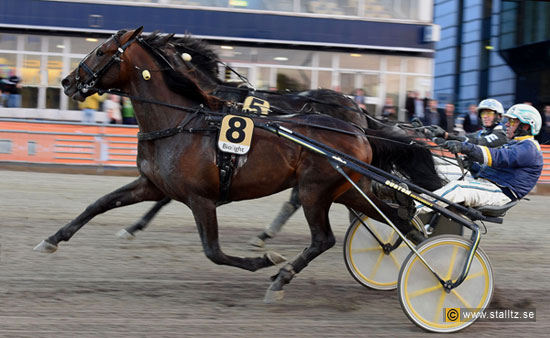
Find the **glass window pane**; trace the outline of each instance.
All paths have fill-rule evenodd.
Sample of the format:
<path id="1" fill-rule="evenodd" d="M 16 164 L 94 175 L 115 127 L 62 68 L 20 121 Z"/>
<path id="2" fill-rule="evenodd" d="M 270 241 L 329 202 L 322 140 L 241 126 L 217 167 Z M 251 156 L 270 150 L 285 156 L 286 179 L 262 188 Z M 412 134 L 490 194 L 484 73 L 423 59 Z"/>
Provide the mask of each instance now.
<path id="1" fill-rule="evenodd" d="M 49 39 L 48 43 L 48 50 L 49 52 L 58 53 L 62 53 L 65 49 L 64 42 L 64 38 L 62 37 L 55 36 L 51 36 L 47 38 Z"/>
<path id="2" fill-rule="evenodd" d="M 318 71 L 318 88 L 331 89 L 332 89 L 332 72 L 330 71 Z"/>
<path id="3" fill-rule="evenodd" d="M 0 77 L 4 77 L 5 78 L 16 74 L 16 55 L 14 54 L 0 53 Z"/>
<path id="4" fill-rule="evenodd" d="M 23 60 L 23 64 L 22 75 L 23 83 L 28 84 L 32 84 L 37 85 L 41 83 L 40 70 L 40 64 L 41 64 L 40 60 L 41 56 L 37 55 L 24 55 Z"/>
<path id="5" fill-rule="evenodd" d="M 364 12 L 365 17 L 382 18 L 389 18 L 413 20 L 419 20 L 419 0 L 388 0 L 384 1 L 365 1 L 365 8 Z"/>
<path id="6" fill-rule="evenodd" d="M 102 39 L 92 38 L 70 38 L 71 47 L 70 49 L 70 53 L 81 54 L 88 54 L 103 42 Z"/>
<path id="7" fill-rule="evenodd" d="M 281 11 L 292 12 L 293 10 L 293 6 L 294 0 L 278 0 L 276 1 L 263 1 L 265 6 L 265 8 L 263 9 L 274 11 Z"/>
<path id="8" fill-rule="evenodd" d="M 432 86 L 432 81 L 430 77 L 412 76 L 407 76 L 406 83 L 406 91 L 413 91 L 417 92 L 419 98 L 430 97 Z"/>
<path id="9" fill-rule="evenodd" d="M 47 71 L 48 79 L 48 85 L 51 86 L 55 86 L 59 87 L 60 86 L 60 82 L 62 78 L 62 61 L 61 57 L 55 56 L 49 56 L 48 59 Z"/>
<path id="10" fill-rule="evenodd" d="M 25 108 L 37 108 L 38 104 L 38 88 L 36 87 L 23 87 L 21 91 L 22 99 L 22 107 Z"/>
<path id="11" fill-rule="evenodd" d="M 318 53 L 319 57 L 319 67 L 330 68 L 332 68 L 332 61 L 333 53 L 325 52 L 320 52 Z"/>
<path id="12" fill-rule="evenodd" d="M 309 13 L 321 14 L 336 15 L 357 15 L 358 13 L 357 5 L 356 1 L 344 0 L 328 0 L 324 1 L 310 0 L 301 0 L 301 11 Z"/>
<path id="13" fill-rule="evenodd" d="M 347 53 L 345 54 L 340 54 L 340 68 L 351 69 L 380 70 L 380 56 L 372 54 Z"/>
<path id="14" fill-rule="evenodd" d="M 379 81 L 379 76 L 374 74 L 366 74 L 364 75 L 363 76 L 363 88 L 365 91 L 365 95 L 369 97 L 378 97 L 380 80 Z"/>
<path id="15" fill-rule="evenodd" d="M 340 76 L 340 90 L 343 94 L 348 95 L 352 95 L 354 91 L 355 87 L 355 74 L 353 73 L 341 73 Z"/>
<path id="16" fill-rule="evenodd" d="M 400 75 L 388 74 L 386 77 L 386 96 L 389 97 L 393 98 L 393 102 L 397 105 L 399 104 L 399 97 L 400 79 Z M 401 115 L 400 118 L 402 119 Z"/>
<path id="17" fill-rule="evenodd" d="M 249 68 L 245 67 L 240 67 L 231 65 L 231 66 L 237 73 L 246 78 L 250 77 L 249 76 Z M 234 81 L 241 82 L 244 81 L 240 79 L 238 75 L 233 72 L 228 70 L 228 71 L 225 75 L 225 81 Z"/>
<path id="18" fill-rule="evenodd" d="M 13 34 L 8 34 L 0 33 L 0 49 L 9 50 L 16 50 L 17 48 L 17 36 Z"/>
<path id="19" fill-rule="evenodd" d="M 24 49 L 27 51 L 41 51 L 42 36 L 31 35 L 27 35 L 29 36 L 25 36 L 24 43 Z"/>
<path id="20" fill-rule="evenodd" d="M 431 74 L 432 72 L 432 64 L 433 60 L 429 58 L 409 57 L 411 58 L 407 58 L 407 69 L 406 71 L 410 73 L 414 73 Z"/>
<path id="21" fill-rule="evenodd" d="M 46 91 L 46 108 L 51 109 L 59 109 L 60 107 L 60 91 L 62 91 L 58 88 L 47 88 Z"/>
<path id="22" fill-rule="evenodd" d="M 285 49 L 271 49 L 263 48 L 258 50 L 257 61 L 258 63 L 275 64 L 284 65 L 307 66 L 311 66 L 312 59 L 314 51 L 291 50 Z"/>
<path id="23" fill-rule="evenodd" d="M 258 67 L 257 72 L 257 79 L 253 83 L 257 89 L 265 90 L 272 89 L 271 87 L 270 89 L 270 68 L 264 67 Z"/>
<path id="24" fill-rule="evenodd" d="M 244 47 L 225 45 L 213 45 L 212 47 L 213 51 L 217 54 L 222 61 L 227 62 L 231 61 L 232 62 L 244 62 L 248 63 L 252 61 L 252 48 L 248 47 Z"/>
<path id="25" fill-rule="evenodd" d="M 277 69 L 277 90 L 284 91 L 284 90 L 297 91 L 305 90 L 310 89 L 311 85 L 311 70 L 287 69 Z"/>
<path id="26" fill-rule="evenodd" d="M 387 71 L 396 72 L 401 72 L 401 65 L 402 57 L 396 56 L 388 56 L 386 60 L 387 60 Z"/>

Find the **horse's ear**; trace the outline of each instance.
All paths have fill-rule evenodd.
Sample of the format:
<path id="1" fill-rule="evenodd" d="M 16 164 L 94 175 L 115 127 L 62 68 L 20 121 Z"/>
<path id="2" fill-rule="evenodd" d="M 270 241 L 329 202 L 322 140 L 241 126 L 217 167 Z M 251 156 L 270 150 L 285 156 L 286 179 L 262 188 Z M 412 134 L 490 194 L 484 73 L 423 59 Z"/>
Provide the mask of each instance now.
<path id="1" fill-rule="evenodd" d="M 131 37 L 129 38 L 132 39 L 138 36 L 142 33 L 144 27 L 142 26 L 141 26 L 134 30 L 134 31 Z"/>

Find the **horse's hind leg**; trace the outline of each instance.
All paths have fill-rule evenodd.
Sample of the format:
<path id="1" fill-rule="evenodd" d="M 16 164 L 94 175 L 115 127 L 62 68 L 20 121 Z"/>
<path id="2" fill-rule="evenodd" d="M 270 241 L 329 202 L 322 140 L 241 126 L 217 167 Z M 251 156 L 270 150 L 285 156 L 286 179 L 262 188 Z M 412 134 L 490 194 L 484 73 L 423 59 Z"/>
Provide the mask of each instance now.
<path id="1" fill-rule="evenodd" d="M 216 214 L 216 206 L 214 201 L 204 198 L 195 196 L 187 202 L 193 213 L 202 243 L 205 255 L 213 262 L 220 265 L 227 265 L 237 267 L 251 271 L 255 271 L 262 268 L 275 265 L 286 260 L 285 258 L 277 253 L 270 251 L 259 257 L 238 257 L 226 255 L 220 248 L 218 237 L 218 226 Z"/>
<path id="2" fill-rule="evenodd" d="M 135 232 L 142 231 L 148 226 L 151 221 L 161 209 L 171 201 L 171 197 L 166 197 L 156 203 L 143 217 L 131 226 L 121 230 L 117 233 L 117 237 L 125 239 L 133 239 L 135 236 Z"/>
<path id="3" fill-rule="evenodd" d="M 60 229 L 53 235 L 36 246 L 33 250 L 41 252 L 51 253 L 56 251 L 58 243 L 62 241 L 68 241 L 77 231 L 94 217 L 111 209 L 125 206 L 148 200 L 160 200 L 165 195 L 157 189 L 146 177 L 140 176 L 138 179 L 100 198 L 85 209 L 80 215 Z"/>
<path id="4" fill-rule="evenodd" d="M 267 303 L 271 303 L 283 298 L 284 293 L 283 286 L 291 281 L 294 276 L 302 270 L 315 258 L 335 245 L 335 238 L 330 226 L 328 214 L 331 202 L 327 201 L 322 202 L 320 198 L 311 198 L 313 195 L 307 196 L 300 195 L 301 200 L 304 201 L 303 207 L 305 215 L 309 225 L 311 233 L 311 245 L 295 258 L 292 262 L 288 263 L 279 270 L 278 274 L 272 277 L 273 281 L 266 293 L 264 300 Z"/>

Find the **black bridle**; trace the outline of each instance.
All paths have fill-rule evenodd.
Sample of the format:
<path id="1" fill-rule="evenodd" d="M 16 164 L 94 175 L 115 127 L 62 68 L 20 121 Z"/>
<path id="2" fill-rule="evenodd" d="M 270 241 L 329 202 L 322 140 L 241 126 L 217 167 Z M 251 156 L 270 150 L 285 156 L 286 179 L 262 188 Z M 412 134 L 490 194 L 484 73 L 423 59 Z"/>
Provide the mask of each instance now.
<path id="1" fill-rule="evenodd" d="M 122 62 L 121 56 L 124 52 L 133 42 L 137 40 L 137 37 L 134 37 L 122 45 L 121 46 L 118 34 L 116 34 L 111 37 L 117 44 L 117 48 L 116 52 L 112 55 L 110 60 L 102 67 L 96 71 L 92 70 L 86 63 L 86 61 L 92 53 L 96 53 L 99 47 L 95 49 L 82 60 L 77 67 L 75 77 L 77 89 L 83 94 L 86 94 L 89 90 L 94 87 L 99 79 L 113 64 Z M 80 82 L 81 78 L 79 74 L 81 69 L 85 70 L 84 71 L 89 77 L 86 81 Z"/>

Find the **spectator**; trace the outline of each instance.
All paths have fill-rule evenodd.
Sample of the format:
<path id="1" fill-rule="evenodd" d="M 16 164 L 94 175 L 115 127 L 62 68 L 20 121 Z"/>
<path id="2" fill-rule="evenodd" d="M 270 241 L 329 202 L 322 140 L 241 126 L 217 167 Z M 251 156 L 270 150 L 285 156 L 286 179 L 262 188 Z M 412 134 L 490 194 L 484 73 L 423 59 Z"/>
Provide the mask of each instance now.
<path id="1" fill-rule="evenodd" d="M 425 118 L 425 125 L 436 125 L 440 126 L 442 121 L 445 119 L 445 114 L 443 110 L 438 108 L 438 101 L 434 99 L 430 99 L 427 107 L 424 114 Z"/>
<path id="2" fill-rule="evenodd" d="M 95 113 L 100 109 L 101 97 L 96 93 L 87 97 L 84 101 L 79 103 L 79 107 L 83 113 L 82 119 L 82 123 L 95 123 L 96 120 Z"/>
<path id="3" fill-rule="evenodd" d="M 430 92 L 428 91 L 425 92 L 425 98 L 424 96 L 423 102 L 425 110 L 429 107 L 429 104 L 431 100 L 430 96 Z"/>
<path id="4" fill-rule="evenodd" d="M 366 107 L 365 94 L 364 90 L 360 88 L 359 88 L 355 90 L 354 95 L 354 100 L 360 108 L 366 111 Z"/>
<path id="5" fill-rule="evenodd" d="M 21 80 L 17 75 L 13 75 L 8 78 L 0 79 L 1 83 L 0 92 L 2 93 L 2 97 L 5 102 L 5 107 L 21 107 Z M 0 102 L 0 106 L 2 106 L 2 102 Z"/>
<path id="6" fill-rule="evenodd" d="M 418 93 L 415 91 L 408 91 L 406 100 L 405 104 L 405 108 L 407 111 L 407 115 L 406 117 L 409 122 L 416 117 L 420 119 L 425 124 L 424 113 L 423 101 L 418 97 Z"/>
<path id="7" fill-rule="evenodd" d="M 126 97 L 122 97 L 122 118 L 123 124 L 134 125 L 138 124 L 137 123 L 135 116 L 133 107 L 130 99 Z"/>
<path id="8" fill-rule="evenodd" d="M 463 128 L 466 133 L 472 133 L 480 129 L 481 129 L 482 125 L 481 121 L 478 115 L 478 110 L 476 105 L 475 104 L 471 104 L 468 108 L 468 112 L 464 117 Z"/>
<path id="9" fill-rule="evenodd" d="M 406 108 L 408 112 L 408 116 L 409 120 L 416 118 L 420 119 L 426 125 L 426 120 L 424 114 L 425 109 L 424 100 L 420 98 L 416 91 L 411 91 L 409 96 L 407 97 L 406 104 Z"/>
<path id="10" fill-rule="evenodd" d="M 107 114 L 109 121 L 110 124 L 118 124 L 122 123 L 122 119 L 120 103 L 119 104 L 120 98 L 116 95 L 110 94 L 107 99 L 103 102 L 103 109 Z"/>
<path id="11" fill-rule="evenodd" d="M 396 121 L 397 119 L 397 109 L 395 105 L 392 97 L 388 96 L 386 98 L 384 107 L 382 109 L 382 117 L 383 117 L 389 120 Z"/>
<path id="12" fill-rule="evenodd" d="M 455 105 L 452 103 L 447 103 L 445 106 L 444 117 L 440 123 L 440 125 L 446 132 L 451 133 L 454 131 L 455 118 L 454 113 L 455 109 Z"/>

